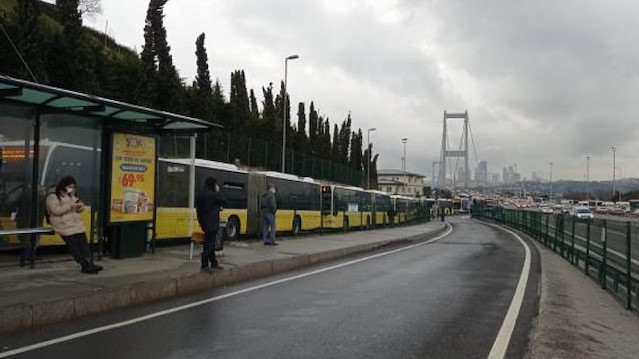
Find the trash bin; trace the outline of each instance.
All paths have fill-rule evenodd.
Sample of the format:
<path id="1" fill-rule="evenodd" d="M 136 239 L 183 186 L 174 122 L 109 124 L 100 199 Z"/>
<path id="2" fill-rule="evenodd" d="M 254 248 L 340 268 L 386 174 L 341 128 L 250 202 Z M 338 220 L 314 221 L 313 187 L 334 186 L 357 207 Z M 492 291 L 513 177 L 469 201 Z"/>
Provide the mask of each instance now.
<path id="1" fill-rule="evenodd" d="M 142 256 L 146 250 L 147 234 L 147 222 L 138 222 L 134 223 L 128 223 L 111 226 L 109 239 L 111 244 L 111 255 L 115 258 L 125 258 Z"/>

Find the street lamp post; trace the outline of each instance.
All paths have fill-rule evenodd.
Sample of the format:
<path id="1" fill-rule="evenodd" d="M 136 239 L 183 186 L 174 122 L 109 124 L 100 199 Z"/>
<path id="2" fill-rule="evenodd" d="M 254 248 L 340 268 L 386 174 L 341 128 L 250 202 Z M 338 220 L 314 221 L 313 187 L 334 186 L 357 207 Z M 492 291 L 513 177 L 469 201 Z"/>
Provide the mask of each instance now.
<path id="1" fill-rule="evenodd" d="M 287 121 L 286 119 L 287 115 L 287 97 L 288 99 L 287 90 L 287 71 L 288 61 L 299 58 L 299 55 L 292 55 L 285 58 L 285 65 L 284 88 L 284 94 L 283 117 L 283 133 L 282 156 L 282 165 L 281 172 L 285 174 L 285 153 L 286 143 Z"/>
<path id="2" fill-rule="evenodd" d="M 553 163 L 552 161 L 549 163 L 550 167 L 550 176 L 549 174 L 550 179 L 549 184 L 549 201 L 553 200 L 552 199 L 552 171 Z"/>
<path id="3" fill-rule="evenodd" d="M 367 163 L 367 189 L 370 189 L 370 167 L 372 155 L 371 152 L 372 152 L 370 146 L 370 132 L 378 130 L 375 128 L 370 128 L 368 129 L 367 130 L 367 150 L 368 154 Z"/>
<path id="4" fill-rule="evenodd" d="M 614 202 L 614 198 L 616 193 L 616 147 L 614 146 L 612 147 L 613 155 L 613 190 L 612 199 Z"/>
<path id="5" fill-rule="evenodd" d="M 587 164 L 586 185 L 586 200 L 590 201 L 589 200 L 589 167 L 590 157 L 588 156 L 586 156 Z"/>
<path id="6" fill-rule="evenodd" d="M 407 192 L 407 188 L 406 169 L 406 148 L 407 138 L 402 138 L 403 148 L 403 155 L 402 159 L 403 165 L 402 171 L 403 169 L 404 185 L 404 192 Z"/>

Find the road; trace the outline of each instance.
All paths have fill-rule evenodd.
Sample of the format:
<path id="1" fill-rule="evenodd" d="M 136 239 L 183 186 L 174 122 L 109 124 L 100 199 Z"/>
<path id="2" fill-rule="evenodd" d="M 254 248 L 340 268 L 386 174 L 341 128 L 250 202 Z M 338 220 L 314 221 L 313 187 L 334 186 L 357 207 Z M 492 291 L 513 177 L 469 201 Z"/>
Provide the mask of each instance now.
<path id="1" fill-rule="evenodd" d="M 39 343 L 42 347 L 18 353 L 15 358 L 255 358 L 326 358 L 333 357 L 356 358 L 486 358 L 493 346 L 509 309 L 524 266 L 525 247 L 512 236 L 492 227 L 464 218 L 452 219 L 453 232 L 433 242 L 410 247 L 388 248 L 371 257 L 371 253 L 276 277 L 221 289 L 214 292 L 162 304 L 45 328 L 40 331 L 4 336 L 0 340 L 0 348 L 6 351 Z M 527 338 L 538 306 L 539 260 L 531 245 L 532 264 L 523 302 L 519 311 L 512 337 L 506 337 L 507 357 L 523 357 L 527 344 Z M 160 310 L 168 311 L 149 319 L 134 318 Z M 204 301 L 188 308 L 172 308 L 199 300 Z M 45 341 L 68 336 L 58 343 Z M 85 331 L 110 324 L 114 327 Z"/>

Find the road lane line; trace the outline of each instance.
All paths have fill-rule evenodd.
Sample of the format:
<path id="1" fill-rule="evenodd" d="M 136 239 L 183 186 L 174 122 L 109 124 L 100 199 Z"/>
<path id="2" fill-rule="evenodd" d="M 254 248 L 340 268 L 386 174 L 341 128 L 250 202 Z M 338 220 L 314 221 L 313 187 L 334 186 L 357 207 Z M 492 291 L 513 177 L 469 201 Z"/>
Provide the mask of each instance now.
<path id="1" fill-rule="evenodd" d="M 91 329 L 75 333 L 61 337 L 22 347 L 11 350 L 0 352 L 0 358 L 4 358 L 65 342 L 130 325 L 159 317 L 217 301 L 239 295 L 276 285 L 314 275 L 359 263 L 364 261 L 381 257 L 403 251 L 434 242 L 449 235 L 452 231 L 452 226 L 447 223 L 448 228 L 445 233 L 429 240 L 404 247 L 339 264 L 294 276 L 281 279 L 229 293 L 168 309 L 136 318 Z"/>
<path id="2" fill-rule="evenodd" d="M 511 230 L 494 225 L 491 225 L 512 234 L 523 246 L 525 250 L 525 259 L 516 290 L 505 318 L 499 331 L 494 343 L 488 356 L 489 359 L 500 359 L 504 358 L 510 342 L 523 301 L 529 275 L 531 263 L 531 259 L 530 248 L 521 237 Z"/>

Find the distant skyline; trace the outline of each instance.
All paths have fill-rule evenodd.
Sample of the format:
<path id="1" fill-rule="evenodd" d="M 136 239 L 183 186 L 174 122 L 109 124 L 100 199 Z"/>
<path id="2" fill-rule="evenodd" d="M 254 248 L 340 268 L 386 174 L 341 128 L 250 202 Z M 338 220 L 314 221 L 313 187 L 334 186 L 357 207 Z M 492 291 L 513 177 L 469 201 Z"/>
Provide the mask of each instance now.
<path id="1" fill-rule="evenodd" d="M 639 177 L 635 154 L 639 152 L 639 128 L 636 124 L 636 94 L 639 90 L 639 2 L 627 0 L 606 3 L 592 0 L 534 1 L 491 0 L 479 2 L 436 0 L 426 2 L 411 0 L 322 0 L 224 1 L 170 0 L 165 9 L 165 24 L 174 60 L 184 81 L 191 82 L 195 72 L 195 38 L 204 31 L 212 73 L 228 91 L 231 70 L 245 69 L 248 85 L 259 93 L 260 88 L 283 79 L 284 57 L 295 53 L 301 57 L 289 64 L 289 88 L 292 103 L 314 101 L 331 123 L 341 122 L 351 111 L 355 128 L 377 127 L 370 138 L 380 156 L 378 168 L 401 168 L 402 138 L 407 137 L 407 170 L 431 176 L 432 161 L 439 159 L 443 112 L 469 112 L 479 160 L 488 160 L 489 173 L 517 163 L 519 172 L 529 178 L 533 170 L 541 177 L 548 177 L 548 162 L 553 161 L 553 179 L 583 179 L 586 172 L 586 156 L 590 156 L 590 180 L 612 180 L 612 145 L 617 147 L 618 177 Z M 108 33 L 125 46 L 141 50 L 148 1 L 102 0 L 103 14 L 84 22 L 103 32 L 108 19 Z M 458 143 L 461 132 L 451 129 L 450 143 Z M 473 154 L 470 167 L 478 167 Z"/>

